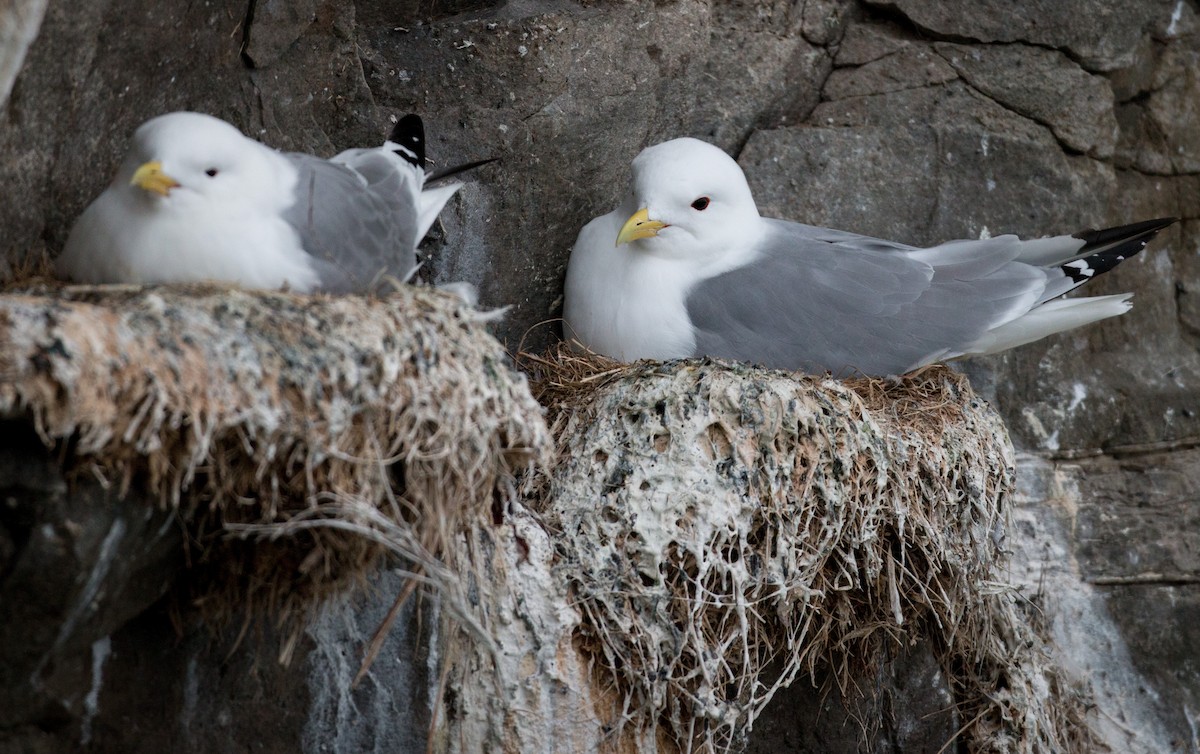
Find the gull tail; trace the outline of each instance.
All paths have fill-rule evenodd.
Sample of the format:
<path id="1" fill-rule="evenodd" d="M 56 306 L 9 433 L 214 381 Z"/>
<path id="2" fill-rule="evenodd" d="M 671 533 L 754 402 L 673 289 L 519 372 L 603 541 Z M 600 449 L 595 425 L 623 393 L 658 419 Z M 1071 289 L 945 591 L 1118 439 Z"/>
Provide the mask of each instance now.
<path id="1" fill-rule="evenodd" d="M 418 218 L 417 243 L 424 237 L 449 199 L 461 188 L 462 183 L 453 183 L 429 189 L 423 189 L 418 196 Z"/>
<path id="2" fill-rule="evenodd" d="M 443 179 L 495 162 L 497 157 L 475 161 L 425 174 L 426 162 L 426 142 L 423 120 L 416 114 L 407 114 L 396 123 L 383 147 L 391 151 L 421 171 L 418 175 L 416 203 L 417 207 L 417 233 L 414 243 L 420 243 L 448 201 L 461 186 L 458 182 L 432 188 L 424 188 L 429 183 Z"/>
<path id="3" fill-rule="evenodd" d="M 1125 313 L 1131 308 L 1131 293 L 1104 296 L 1054 300 L 1038 305 L 1022 316 L 992 329 L 957 355 L 982 355 L 996 353 L 1040 339 L 1044 337 Z"/>

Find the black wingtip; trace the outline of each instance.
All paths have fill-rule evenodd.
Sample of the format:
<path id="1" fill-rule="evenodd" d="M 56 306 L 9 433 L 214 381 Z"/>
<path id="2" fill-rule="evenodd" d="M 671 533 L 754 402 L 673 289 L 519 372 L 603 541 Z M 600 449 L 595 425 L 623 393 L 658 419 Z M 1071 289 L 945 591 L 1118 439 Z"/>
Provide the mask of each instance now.
<path id="1" fill-rule="evenodd" d="M 498 162 L 501 158 L 490 158 L 447 168 L 430 174 L 426 177 L 425 182 L 428 183 L 481 167 L 494 162 Z"/>
<path id="2" fill-rule="evenodd" d="M 1062 265 L 1060 269 L 1073 281 L 1080 284 L 1112 269 L 1126 259 L 1138 254 L 1158 232 L 1177 222 L 1177 218 L 1160 218 L 1119 227 L 1100 230 L 1090 230 L 1077 233 L 1075 237 L 1085 241 L 1082 251 L 1087 252 L 1090 248 L 1100 250 Z"/>
<path id="3" fill-rule="evenodd" d="M 420 117 L 415 114 L 408 114 L 401 118 L 393 128 L 388 140 L 400 148 L 394 151 L 411 164 L 424 169 L 426 164 L 425 147 L 425 137 L 423 123 Z"/>
<path id="4" fill-rule="evenodd" d="M 1170 217 L 1154 219 L 1131 224 L 1098 230 L 1092 229 L 1086 229 L 1072 235 L 1085 242 L 1085 247 L 1104 245 L 1140 236 L 1147 235 L 1147 239 L 1162 230 L 1177 222 L 1179 218 Z"/>

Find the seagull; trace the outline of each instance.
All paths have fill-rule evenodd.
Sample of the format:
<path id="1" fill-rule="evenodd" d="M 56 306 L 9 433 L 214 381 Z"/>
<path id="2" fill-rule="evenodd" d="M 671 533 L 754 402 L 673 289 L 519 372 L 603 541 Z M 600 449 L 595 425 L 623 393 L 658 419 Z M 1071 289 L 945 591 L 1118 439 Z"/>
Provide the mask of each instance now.
<path id="1" fill-rule="evenodd" d="M 416 114 L 399 119 L 383 147 L 346 150 L 328 161 L 308 154 L 279 152 L 243 135 L 237 128 L 218 118 L 194 112 L 175 112 L 153 118 L 139 127 L 113 182 L 79 217 L 55 266 L 58 276 L 79 282 L 147 284 L 214 281 L 256 288 L 343 293 L 371 291 L 385 276 L 404 280 L 417 268 L 415 248 L 461 183 L 451 183 L 427 189 L 425 183 L 490 161 L 481 161 L 426 177 L 423 122 Z"/>
<path id="2" fill-rule="evenodd" d="M 615 211 L 592 220 L 579 233 L 568 263 L 564 297 L 564 335 L 593 351 L 623 361 L 709 356 L 751 362 L 767 367 L 839 376 L 904 374 L 934 362 L 1001 351 L 1128 311 L 1132 294 L 1066 299 L 1061 296 L 1139 252 L 1153 236 L 1176 221 L 1168 217 L 1119 227 L 1023 241 L 1011 234 L 976 240 L 956 240 L 927 248 L 761 216 L 739 165 L 719 148 L 698 139 L 680 138 L 649 147 L 633 160 L 630 194 Z"/>

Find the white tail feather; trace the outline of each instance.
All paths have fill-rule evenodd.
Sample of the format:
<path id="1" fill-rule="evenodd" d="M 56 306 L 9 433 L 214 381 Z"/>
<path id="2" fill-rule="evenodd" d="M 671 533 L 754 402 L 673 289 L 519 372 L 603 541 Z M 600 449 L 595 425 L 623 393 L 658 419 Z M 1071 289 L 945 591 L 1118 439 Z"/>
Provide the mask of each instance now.
<path id="1" fill-rule="evenodd" d="M 453 295 L 469 306 L 476 307 L 479 301 L 479 295 L 478 288 L 474 285 L 465 281 L 454 281 L 452 282 L 437 284 L 437 288 Z"/>
<path id="2" fill-rule="evenodd" d="M 991 330 L 977 341 L 964 349 L 960 355 L 979 355 L 996 353 L 1037 340 L 1046 336 L 1085 325 L 1096 321 L 1125 313 L 1131 308 L 1131 293 L 1104 296 L 1054 300 L 1036 307 L 1026 314 Z"/>
<path id="3" fill-rule="evenodd" d="M 425 188 L 419 193 L 418 228 L 416 243 L 423 239 L 445 204 L 463 184 L 459 183 L 453 183 L 431 189 Z"/>
<path id="4" fill-rule="evenodd" d="M 1072 260 L 1082 252 L 1086 242 L 1082 240 L 1069 235 L 1024 240 L 1019 242 L 1016 260 L 1028 264 L 1039 266 L 1057 266 Z"/>

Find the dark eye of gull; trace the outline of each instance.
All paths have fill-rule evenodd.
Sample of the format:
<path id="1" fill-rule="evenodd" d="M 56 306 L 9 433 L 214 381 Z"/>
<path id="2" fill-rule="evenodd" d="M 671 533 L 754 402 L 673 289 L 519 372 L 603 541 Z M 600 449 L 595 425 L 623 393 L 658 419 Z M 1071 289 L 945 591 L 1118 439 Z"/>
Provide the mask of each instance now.
<path id="1" fill-rule="evenodd" d="M 205 174 L 209 177 L 215 177 L 219 171 L 215 168 L 210 168 L 205 171 Z"/>
<path id="2" fill-rule="evenodd" d="M 699 211 L 704 211 L 708 206 L 711 200 L 707 197 L 700 197 L 694 201 L 691 205 L 692 208 Z"/>

